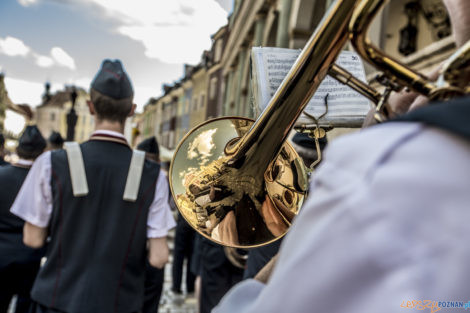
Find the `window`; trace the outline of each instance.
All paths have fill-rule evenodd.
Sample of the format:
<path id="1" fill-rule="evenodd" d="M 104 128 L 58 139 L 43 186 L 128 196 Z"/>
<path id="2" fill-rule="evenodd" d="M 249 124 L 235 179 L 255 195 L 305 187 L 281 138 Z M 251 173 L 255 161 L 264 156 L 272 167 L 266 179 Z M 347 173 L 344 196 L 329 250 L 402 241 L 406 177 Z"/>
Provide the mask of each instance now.
<path id="1" fill-rule="evenodd" d="M 193 111 L 197 111 L 198 107 L 197 104 L 197 98 L 193 98 L 193 104 L 192 109 Z"/>
<path id="2" fill-rule="evenodd" d="M 201 96 L 200 105 L 200 109 L 202 109 L 204 107 L 205 103 L 205 95 L 203 94 L 201 94 L 200 98 Z"/>
<path id="3" fill-rule="evenodd" d="M 55 121 L 55 114 L 56 113 L 52 112 L 50 114 L 50 119 L 51 121 Z"/>
<path id="4" fill-rule="evenodd" d="M 212 79 L 211 77 L 210 83 L 209 98 L 210 100 L 214 100 L 216 96 L 217 90 L 217 77 L 213 77 Z"/>

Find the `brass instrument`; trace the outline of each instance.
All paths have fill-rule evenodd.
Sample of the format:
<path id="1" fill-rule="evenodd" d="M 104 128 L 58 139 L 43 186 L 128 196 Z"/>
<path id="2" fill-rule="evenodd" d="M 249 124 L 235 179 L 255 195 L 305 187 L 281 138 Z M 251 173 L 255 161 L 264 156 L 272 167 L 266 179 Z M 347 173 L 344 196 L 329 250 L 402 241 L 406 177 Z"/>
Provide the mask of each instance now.
<path id="1" fill-rule="evenodd" d="M 182 140 L 176 150 L 170 170 L 171 190 L 177 205 L 184 218 L 203 236 L 226 246 L 241 248 L 255 247 L 272 242 L 284 235 L 302 204 L 307 190 L 307 177 L 302 161 L 286 139 L 295 122 L 325 76 L 329 74 L 369 98 L 377 107 L 376 117 L 380 120 L 384 120 L 383 108 L 390 92 L 406 87 L 434 99 L 444 99 L 469 92 L 469 86 L 459 86 L 458 73 L 469 65 L 470 44 L 465 44 L 444 67 L 437 84 L 388 56 L 373 46 L 367 36 L 367 30 L 373 18 L 388 1 L 378 0 L 337 0 L 330 8 L 302 51 L 295 63 L 264 111 L 256 121 L 237 117 L 224 117 L 208 121 L 190 131 Z M 366 60 L 384 72 L 385 91 L 380 93 L 355 78 L 334 63 L 347 40 L 351 41 L 357 52 Z"/>

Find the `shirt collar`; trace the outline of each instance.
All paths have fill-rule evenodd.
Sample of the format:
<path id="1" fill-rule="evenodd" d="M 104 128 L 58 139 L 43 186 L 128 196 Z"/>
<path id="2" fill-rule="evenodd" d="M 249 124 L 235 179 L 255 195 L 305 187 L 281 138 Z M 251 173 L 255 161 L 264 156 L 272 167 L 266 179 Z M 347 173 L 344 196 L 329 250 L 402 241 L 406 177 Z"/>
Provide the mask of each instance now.
<path id="1" fill-rule="evenodd" d="M 128 146 L 128 142 L 123 134 L 115 131 L 107 130 L 97 130 L 92 133 L 90 140 L 97 140 L 110 141 L 119 143 L 124 144 Z"/>
<path id="2" fill-rule="evenodd" d="M 14 163 L 14 166 L 26 168 L 30 168 L 32 166 L 33 162 L 34 161 L 22 159 L 19 159 L 18 161 Z"/>

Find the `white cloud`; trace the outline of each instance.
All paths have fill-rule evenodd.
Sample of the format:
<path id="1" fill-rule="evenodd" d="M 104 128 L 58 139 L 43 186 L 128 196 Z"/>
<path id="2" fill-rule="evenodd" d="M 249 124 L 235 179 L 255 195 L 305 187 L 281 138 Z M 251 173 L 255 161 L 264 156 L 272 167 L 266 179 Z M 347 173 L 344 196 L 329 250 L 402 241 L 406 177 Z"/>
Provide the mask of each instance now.
<path id="1" fill-rule="evenodd" d="M 51 55 L 55 62 L 59 65 L 70 68 L 70 69 L 75 70 L 76 68 L 74 59 L 66 52 L 61 48 L 59 47 L 53 47 L 51 50 Z"/>
<path id="2" fill-rule="evenodd" d="M 40 83 L 27 81 L 8 77 L 5 77 L 5 83 L 8 94 L 10 98 L 14 103 L 19 104 L 25 103 L 34 106 L 38 105 L 41 101 L 41 97 L 44 92 L 44 85 Z"/>
<path id="3" fill-rule="evenodd" d="M 37 57 L 36 55 L 36 63 L 38 66 L 46 68 L 50 67 L 54 65 L 54 60 L 51 58 L 47 56 L 38 55 Z"/>
<path id="4" fill-rule="evenodd" d="M 134 0 L 131 6 L 128 0 L 86 0 L 103 8 L 106 15 L 118 20 L 120 24 L 117 28 L 117 32 L 142 43 L 145 48 L 145 54 L 151 58 L 155 58 L 167 63 L 198 63 L 204 49 L 209 49 L 211 45 L 210 35 L 216 32 L 219 28 L 227 23 L 227 13 L 215 0 L 155 0 L 151 1 L 145 0 Z"/>
<path id="5" fill-rule="evenodd" d="M 47 56 L 39 54 L 34 51 L 29 46 L 25 45 L 23 41 L 14 37 L 8 36 L 4 39 L 0 37 L 0 54 L 4 54 L 11 57 L 18 56 L 33 58 L 36 64 L 40 67 L 46 68 L 54 66 L 61 66 L 66 67 L 72 70 L 76 69 L 75 61 L 65 50 L 60 47 L 53 47 L 50 52 L 50 56 Z"/>
<path id="6" fill-rule="evenodd" d="M 18 1 L 22 6 L 26 7 L 37 3 L 39 1 L 37 0 L 18 0 Z"/>
<path id="7" fill-rule="evenodd" d="M 5 116 L 4 125 L 5 129 L 17 135 L 22 131 L 25 125 L 25 118 L 21 115 L 15 112 L 7 110 Z"/>
<path id="8" fill-rule="evenodd" d="M 12 37 L 8 36 L 4 39 L 0 37 L 0 52 L 9 56 L 22 56 L 24 57 L 28 55 L 31 50 L 28 46 L 27 46 L 19 39 Z"/>
<path id="9" fill-rule="evenodd" d="M 42 96 L 44 92 L 44 85 L 43 83 L 27 81 L 25 80 L 13 78 L 7 76 L 5 79 L 5 85 L 9 96 L 12 101 L 17 104 L 28 104 L 34 107 L 40 104 L 42 100 Z M 62 88 L 62 86 L 58 84 L 52 84 L 51 89 L 51 93 Z"/>

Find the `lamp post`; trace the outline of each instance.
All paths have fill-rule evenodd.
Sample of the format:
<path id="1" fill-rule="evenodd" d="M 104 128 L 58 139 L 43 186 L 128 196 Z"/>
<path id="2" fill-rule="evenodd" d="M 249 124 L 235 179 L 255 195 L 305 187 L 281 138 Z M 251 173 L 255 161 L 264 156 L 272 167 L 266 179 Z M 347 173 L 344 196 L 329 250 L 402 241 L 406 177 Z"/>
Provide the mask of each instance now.
<path id="1" fill-rule="evenodd" d="M 74 141 L 75 133 L 75 128 L 77 121 L 78 118 L 74 108 L 77 96 L 77 93 L 75 87 L 72 87 L 72 91 L 70 95 L 72 103 L 72 106 L 66 118 L 67 124 L 67 134 L 66 141 Z"/>

